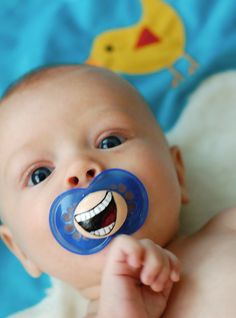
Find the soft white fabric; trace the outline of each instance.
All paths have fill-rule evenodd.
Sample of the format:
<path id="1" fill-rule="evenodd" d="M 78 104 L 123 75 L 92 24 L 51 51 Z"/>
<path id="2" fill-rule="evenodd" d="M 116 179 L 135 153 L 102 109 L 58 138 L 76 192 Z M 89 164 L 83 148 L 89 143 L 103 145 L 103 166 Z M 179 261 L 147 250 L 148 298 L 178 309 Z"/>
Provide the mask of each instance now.
<path id="1" fill-rule="evenodd" d="M 236 204 L 236 71 L 229 71 L 227 72 L 218 74 L 205 81 L 195 92 L 190 99 L 189 103 L 176 126 L 167 136 L 170 143 L 180 145 L 183 153 L 186 168 L 187 182 L 190 194 L 190 203 L 183 207 L 181 218 L 181 229 L 182 233 L 190 233 L 198 229 L 212 216 L 226 208 Z"/>
<path id="2" fill-rule="evenodd" d="M 188 206 L 184 207 L 181 216 L 181 231 L 184 233 L 190 233 L 196 230 L 208 220 L 209 218 L 225 208 L 236 204 L 236 85 L 236 71 L 231 71 L 226 73 L 216 75 L 204 82 L 195 92 L 192 96 L 187 107 L 176 126 L 168 135 L 168 139 L 171 144 L 178 144 L 182 149 L 185 161 L 187 177 L 187 182 L 190 194 L 190 202 Z M 88 302 L 84 299 L 75 291 L 71 288 L 60 282 L 53 280 L 53 286 L 48 292 L 47 296 L 41 303 L 34 307 L 11 317 L 18 318 L 79 318 L 84 316 Z"/>
<path id="3" fill-rule="evenodd" d="M 51 278 L 52 283 L 52 287 L 47 290 L 46 296 L 40 303 L 35 306 L 10 316 L 9 318 L 80 318 L 85 317 L 88 305 L 88 301 L 80 295 L 77 291 L 66 284 L 58 280 Z"/>

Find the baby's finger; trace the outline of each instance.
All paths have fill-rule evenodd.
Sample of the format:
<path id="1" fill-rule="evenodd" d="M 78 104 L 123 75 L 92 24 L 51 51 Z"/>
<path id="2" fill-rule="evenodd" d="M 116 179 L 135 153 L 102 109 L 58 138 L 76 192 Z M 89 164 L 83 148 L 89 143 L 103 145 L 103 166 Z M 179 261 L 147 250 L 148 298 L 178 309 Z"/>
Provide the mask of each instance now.
<path id="1" fill-rule="evenodd" d="M 160 274 L 163 269 L 163 267 L 168 267 L 169 269 L 169 262 L 168 258 L 163 251 L 163 249 L 159 246 L 157 246 L 151 242 L 147 240 L 143 240 L 141 243 L 145 246 L 145 252 L 142 271 L 141 270 L 140 278 L 141 282 L 146 285 L 150 285 L 155 281 L 157 276 Z"/>
<path id="2" fill-rule="evenodd" d="M 170 279 L 174 282 L 175 282 L 179 281 L 180 277 L 180 269 L 181 267 L 179 259 L 171 252 L 167 250 L 166 251 L 166 252 L 168 256 L 171 270 L 170 275 Z"/>
<path id="3" fill-rule="evenodd" d="M 168 298 L 173 286 L 173 281 L 169 280 L 168 281 L 164 287 L 163 291 L 162 292 L 163 296 L 168 299 Z"/>
<path id="4" fill-rule="evenodd" d="M 130 236 L 125 235 L 121 235 L 115 239 L 114 240 L 111 246 L 109 255 L 108 259 L 108 263 L 112 262 L 114 264 L 113 265 L 121 263 L 127 263 L 131 266 L 135 268 L 138 268 L 142 266 L 143 256 L 144 253 L 142 245 L 136 240 Z"/>
<path id="5" fill-rule="evenodd" d="M 170 266 L 165 266 L 150 286 L 153 291 L 158 292 L 163 291 L 167 283 L 170 279 Z"/>

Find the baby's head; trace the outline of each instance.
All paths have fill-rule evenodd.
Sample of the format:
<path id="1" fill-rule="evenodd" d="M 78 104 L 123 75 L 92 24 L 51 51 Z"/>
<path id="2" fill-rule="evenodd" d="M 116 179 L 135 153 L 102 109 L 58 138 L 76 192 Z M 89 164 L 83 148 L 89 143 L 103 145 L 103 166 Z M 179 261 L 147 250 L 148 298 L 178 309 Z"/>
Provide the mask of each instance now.
<path id="1" fill-rule="evenodd" d="M 187 202 L 184 180 L 184 171 L 180 153 L 177 147 L 169 148 L 161 130 L 145 102 L 132 86 L 116 75 L 104 69 L 87 66 L 59 66 L 40 70 L 28 75 L 10 89 L 1 102 L 0 114 L 0 206 L 2 223 L 0 230 L 3 239 L 31 275 L 37 276 L 42 272 L 46 272 L 67 282 L 81 289 L 87 289 L 99 283 L 103 265 L 109 245 L 99 253 L 84 256 L 71 253 L 59 245 L 51 233 L 48 219 L 50 207 L 55 198 L 65 190 L 81 187 L 86 188 L 96 176 L 105 170 L 115 168 L 127 170 L 139 178 L 147 190 L 149 198 L 149 206 L 148 215 L 144 225 L 133 235 L 138 238 L 148 238 L 164 247 L 174 236 L 178 228 L 178 220 L 181 203 Z"/>

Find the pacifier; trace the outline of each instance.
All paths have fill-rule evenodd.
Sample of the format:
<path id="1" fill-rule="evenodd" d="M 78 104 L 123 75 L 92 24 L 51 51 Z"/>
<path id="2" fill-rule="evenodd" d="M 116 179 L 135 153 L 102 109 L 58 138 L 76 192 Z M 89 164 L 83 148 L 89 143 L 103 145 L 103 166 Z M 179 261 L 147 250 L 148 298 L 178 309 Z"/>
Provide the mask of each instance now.
<path id="1" fill-rule="evenodd" d="M 92 254 L 98 252 L 110 243 L 113 238 L 120 234 L 132 234 L 142 227 L 146 219 L 148 211 L 148 196 L 145 187 L 137 177 L 130 172 L 120 169 L 110 169 L 104 171 L 95 177 L 87 188 L 77 188 L 71 189 L 62 193 L 55 199 L 50 208 L 49 221 L 51 230 L 53 235 L 60 245 L 72 252 L 83 255 Z"/>

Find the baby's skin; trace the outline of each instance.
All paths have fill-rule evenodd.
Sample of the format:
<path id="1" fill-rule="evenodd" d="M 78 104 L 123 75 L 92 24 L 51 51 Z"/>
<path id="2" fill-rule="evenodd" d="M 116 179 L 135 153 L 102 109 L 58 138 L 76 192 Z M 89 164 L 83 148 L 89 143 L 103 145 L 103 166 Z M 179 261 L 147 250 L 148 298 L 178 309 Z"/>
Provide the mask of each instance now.
<path id="1" fill-rule="evenodd" d="M 30 275 L 36 277 L 45 272 L 72 285 L 91 301 L 92 306 L 97 301 L 98 317 L 124 317 L 146 318 L 160 316 L 164 310 L 173 283 L 179 279 L 179 268 L 177 259 L 173 254 L 162 248 L 174 237 L 178 228 L 179 211 L 181 204 L 188 200 L 184 181 L 184 170 L 180 152 L 177 147 L 169 147 L 161 130 L 142 97 L 128 83 L 112 73 L 103 69 L 81 66 L 63 67 L 47 69 L 29 76 L 10 90 L 1 103 L 0 112 L 0 134 L 1 138 L 0 151 L 0 210 L 3 223 L 0 227 L 0 235 L 9 248 L 19 259 Z M 126 236 L 119 237 L 100 252 L 90 255 L 80 255 L 69 252 L 57 243 L 50 230 L 48 219 L 50 207 L 55 198 L 64 191 L 75 188 L 87 188 L 92 180 L 103 171 L 113 168 L 124 169 L 136 175 L 146 188 L 149 198 L 149 211 L 144 225 L 130 237 Z"/>
<path id="2" fill-rule="evenodd" d="M 178 284 L 174 284 L 165 313 L 162 317 L 169 318 L 198 318 L 202 317 L 207 318 L 221 318 L 223 317 L 232 318 L 236 317 L 236 306 L 235 302 L 236 282 L 235 268 L 236 260 L 236 208 L 234 207 L 223 211 L 209 221 L 202 229 L 188 237 L 180 238 L 167 247 L 181 260 L 181 277 Z"/>
<path id="3" fill-rule="evenodd" d="M 146 239 L 138 241 L 131 237 L 122 235 L 115 239 L 111 246 L 102 278 L 101 291 L 98 313 L 95 317 L 104 318 L 108 317 L 137 318 L 154 318 L 161 317 L 166 307 L 167 302 L 173 283 L 179 281 L 179 272 L 180 268 L 179 261 L 173 253 L 156 245 L 151 241 Z"/>
<path id="4" fill-rule="evenodd" d="M 234 274 L 236 261 L 236 233 L 235 229 L 236 215 L 236 209 L 232 208 L 224 211 L 212 219 L 198 232 L 188 237 L 183 237 L 174 241 L 168 246 L 169 250 L 160 247 L 148 240 L 138 241 L 131 237 L 121 236 L 114 240 L 103 275 L 101 293 L 98 314 L 90 317 L 155 318 L 161 317 L 166 318 L 220 318 L 224 317 L 231 318 L 236 317 L 236 308 L 234 296 L 236 288 L 236 275 Z M 179 262 L 177 255 L 181 260 L 181 271 Z"/>
<path id="5" fill-rule="evenodd" d="M 236 286 L 236 275 L 234 275 L 236 260 L 236 242 L 235 238 L 236 220 L 236 211 L 232 209 L 218 215 L 197 233 L 185 238 L 178 238 L 179 216 L 181 205 L 188 202 L 188 193 L 185 182 L 184 166 L 179 148 L 175 146 L 169 147 L 161 130 L 144 100 L 130 84 L 108 71 L 92 67 L 63 66 L 56 68 L 51 68 L 31 74 L 11 89 L 1 102 L 0 111 L 0 209 L 1 216 L 0 236 L 9 248 L 14 253 L 31 276 L 38 277 L 43 271 L 73 286 L 93 304 L 97 302 L 96 310 L 87 313 L 98 318 L 156 318 L 160 317 L 175 318 L 236 318 L 236 309 L 234 297 Z M 89 255 L 79 255 L 65 250 L 53 237 L 48 221 L 51 204 L 62 192 L 75 188 L 87 188 L 94 178 L 105 170 L 113 168 L 124 169 L 136 175 L 146 188 L 149 198 L 149 206 L 148 215 L 142 227 L 130 236 L 121 236 L 116 238 L 105 248 L 97 253 Z"/>

